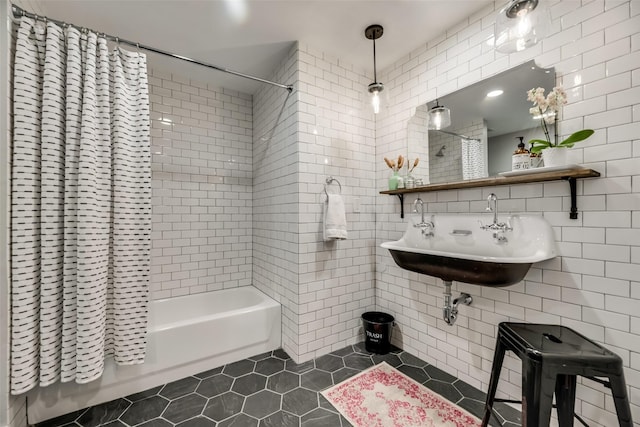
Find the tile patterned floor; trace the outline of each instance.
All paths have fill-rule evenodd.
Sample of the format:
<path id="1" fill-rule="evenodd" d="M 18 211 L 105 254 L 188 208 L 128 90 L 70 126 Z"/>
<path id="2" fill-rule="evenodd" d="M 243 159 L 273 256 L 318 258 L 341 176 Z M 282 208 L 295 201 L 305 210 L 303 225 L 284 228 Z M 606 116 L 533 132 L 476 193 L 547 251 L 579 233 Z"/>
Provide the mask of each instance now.
<path id="1" fill-rule="evenodd" d="M 484 393 L 402 350 L 396 349 L 385 355 L 376 355 L 366 351 L 363 342 L 301 364 L 296 364 L 282 349 L 255 356 L 139 393 L 40 423 L 36 427 L 96 427 L 100 426 L 119 427 L 145 426 L 152 427 L 342 427 L 351 426 L 319 392 L 350 377 L 375 364 L 385 361 L 419 382 L 481 418 L 484 404 Z M 502 426 L 513 427 L 521 425 L 520 412 L 499 402 L 495 406 Z"/>

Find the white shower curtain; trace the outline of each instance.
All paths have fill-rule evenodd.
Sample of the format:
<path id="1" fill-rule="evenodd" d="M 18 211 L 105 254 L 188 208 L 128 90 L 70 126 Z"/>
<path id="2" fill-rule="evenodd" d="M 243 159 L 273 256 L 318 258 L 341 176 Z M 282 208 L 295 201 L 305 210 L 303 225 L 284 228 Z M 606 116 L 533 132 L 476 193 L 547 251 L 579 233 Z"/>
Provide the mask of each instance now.
<path id="1" fill-rule="evenodd" d="M 86 383 L 102 375 L 105 356 L 112 355 L 118 364 L 143 363 L 145 354 L 148 291 L 150 268 L 151 195 L 149 103 L 145 55 L 117 48 L 109 54 L 106 39 L 88 31 L 22 18 L 17 36 L 14 66 L 11 219 L 11 393 L 20 394 L 38 385 L 45 386 L 57 381 Z"/>

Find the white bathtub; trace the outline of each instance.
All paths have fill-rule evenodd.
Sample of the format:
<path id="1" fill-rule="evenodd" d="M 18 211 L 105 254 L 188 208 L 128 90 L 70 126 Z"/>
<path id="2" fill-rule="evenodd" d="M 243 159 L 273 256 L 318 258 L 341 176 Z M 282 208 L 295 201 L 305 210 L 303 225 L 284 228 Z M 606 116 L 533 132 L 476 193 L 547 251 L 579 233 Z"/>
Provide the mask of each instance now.
<path id="1" fill-rule="evenodd" d="M 231 289 L 154 301 L 150 302 L 147 352 L 145 364 L 129 366 L 116 366 L 111 357 L 106 361 L 104 373 L 101 378 L 87 384 L 61 383 L 33 390 L 28 393 L 27 415 L 30 424 L 36 423 L 80 409 L 122 397 L 258 354 L 277 349 L 281 344 L 281 306 L 255 288 L 248 286 Z"/>

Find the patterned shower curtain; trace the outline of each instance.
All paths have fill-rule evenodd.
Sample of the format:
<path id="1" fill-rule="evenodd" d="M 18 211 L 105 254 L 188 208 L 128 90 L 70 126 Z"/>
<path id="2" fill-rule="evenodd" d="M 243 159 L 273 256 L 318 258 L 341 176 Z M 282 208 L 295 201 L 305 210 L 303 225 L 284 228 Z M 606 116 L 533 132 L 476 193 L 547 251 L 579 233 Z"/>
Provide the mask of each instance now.
<path id="1" fill-rule="evenodd" d="M 17 36 L 14 65 L 12 189 L 11 196 L 11 393 L 20 394 L 38 385 L 45 386 L 57 381 L 87 383 L 102 375 L 105 356 L 112 356 L 117 364 L 135 364 L 144 362 L 146 339 L 147 307 L 150 267 L 151 195 L 149 102 L 145 55 L 116 48 L 110 54 L 105 38 L 88 31 L 22 18 Z"/>
<path id="2" fill-rule="evenodd" d="M 485 156 L 482 142 L 478 139 L 466 138 L 461 138 L 462 175 L 464 180 L 481 178 L 486 176 Z"/>

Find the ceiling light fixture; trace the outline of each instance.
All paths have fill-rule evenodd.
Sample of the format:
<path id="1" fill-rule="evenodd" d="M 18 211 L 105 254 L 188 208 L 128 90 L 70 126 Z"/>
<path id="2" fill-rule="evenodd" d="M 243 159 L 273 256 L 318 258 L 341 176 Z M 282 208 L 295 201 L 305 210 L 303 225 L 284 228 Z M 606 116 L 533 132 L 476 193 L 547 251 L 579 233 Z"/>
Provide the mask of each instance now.
<path id="1" fill-rule="evenodd" d="M 428 117 L 429 115 L 428 128 L 430 130 L 440 130 L 445 128 L 451 125 L 451 121 L 450 110 L 447 108 L 438 104 L 438 100 L 436 100 L 436 105 L 429 110 Z"/>
<path id="2" fill-rule="evenodd" d="M 368 89 L 371 99 L 371 103 L 374 114 L 379 114 L 381 103 L 380 93 L 384 90 L 384 84 L 377 81 L 376 60 L 375 40 L 379 38 L 383 35 L 383 26 L 375 24 L 368 26 L 365 30 L 365 35 L 367 39 L 373 40 L 373 51 L 374 73 L 374 82 L 368 85 Z"/>
<path id="3" fill-rule="evenodd" d="M 495 49 L 502 53 L 509 53 L 521 51 L 535 45 L 547 34 L 550 17 L 547 9 L 544 5 L 544 0 L 510 0 L 498 13 L 496 18 L 495 35 Z"/>
<path id="4" fill-rule="evenodd" d="M 495 97 L 502 95 L 504 92 L 503 90 L 499 89 L 495 90 L 494 90 L 487 93 L 486 97 L 492 98 Z"/>

